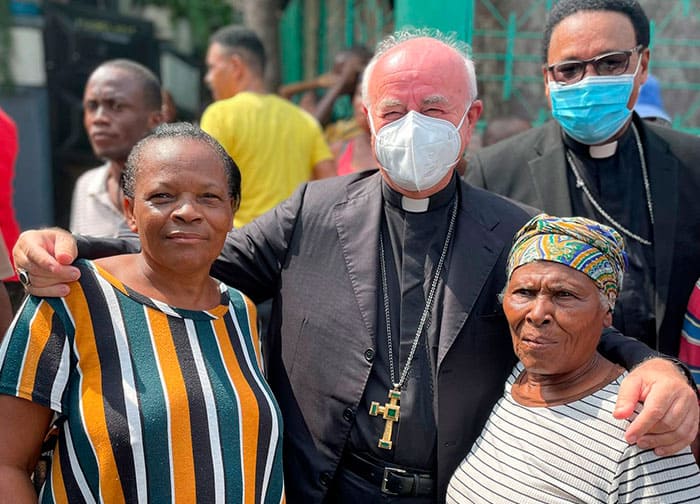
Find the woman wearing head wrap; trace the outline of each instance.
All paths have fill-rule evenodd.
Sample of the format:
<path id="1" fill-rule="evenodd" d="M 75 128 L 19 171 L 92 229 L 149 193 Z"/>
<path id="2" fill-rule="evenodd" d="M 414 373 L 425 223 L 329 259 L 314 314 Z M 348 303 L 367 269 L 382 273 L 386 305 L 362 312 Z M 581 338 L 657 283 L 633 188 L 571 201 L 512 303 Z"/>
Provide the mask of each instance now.
<path id="1" fill-rule="evenodd" d="M 507 264 L 507 281 L 502 300 L 515 351 L 520 360 L 507 381 L 504 394 L 495 407 L 480 437 L 453 476 L 447 492 L 447 502 L 516 502 L 521 503 L 578 502 L 697 502 L 700 497 L 700 474 L 689 449 L 669 458 L 624 442 L 623 435 L 631 420 L 615 420 L 612 414 L 620 384 L 627 372 L 596 352 L 601 331 L 612 324 L 612 312 L 619 292 L 626 263 L 623 238 L 613 229 L 584 218 L 558 218 L 540 214 L 532 219 L 516 234 Z"/>

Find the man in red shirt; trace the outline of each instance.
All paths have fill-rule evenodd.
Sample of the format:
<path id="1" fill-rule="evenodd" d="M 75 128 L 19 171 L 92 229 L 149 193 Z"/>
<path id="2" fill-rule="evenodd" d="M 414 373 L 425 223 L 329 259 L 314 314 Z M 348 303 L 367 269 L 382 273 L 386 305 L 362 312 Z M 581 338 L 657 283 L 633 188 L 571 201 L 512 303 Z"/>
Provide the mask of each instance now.
<path id="1" fill-rule="evenodd" d="M 8 250 L 12 250 L 20 232 L 19 226 L 16 220 L 13 204 L 13 188 L 14 168 L 19 146 L 17 129 L 13 120 L 0 108 L 0 231 Z M 24 290 L 14 273 L 9 277 L 0 279 L 5 283 L 13 305 L 13 312 L 17 309 L 24 296 Z"/>

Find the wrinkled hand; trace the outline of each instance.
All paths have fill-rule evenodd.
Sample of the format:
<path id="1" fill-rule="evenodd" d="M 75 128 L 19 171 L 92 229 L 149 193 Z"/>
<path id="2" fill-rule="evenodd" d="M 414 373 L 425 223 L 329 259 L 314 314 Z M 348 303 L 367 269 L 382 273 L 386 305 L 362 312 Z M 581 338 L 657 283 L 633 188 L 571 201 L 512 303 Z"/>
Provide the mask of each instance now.
<path id="1" fill-rule="evenodd" d="M 27 290 L 33 295 L 49 297 L 59 297 L 67 295 L 70 290 L 67 283 L 77 280 L 80 274 L 78 269 L 70 265 L 77 256 L 77 248 L 75 240 L 69 232 L 58 228 L 25 231 L 20 236 L 13 250 L 13 254 L 16 267 L 26 270 L 29 274 L 31 285 Z"/>
<path id="2" fill-rule="evenodd" d="M 691 444 L 697 435 L 699 418 L 698 400 L 694 390 L 689 385 L 685 376 L 679 371 L 674 363 L 666 359 L 656 358 L 647 361 L 635 368 L 622 383 L 619 393 L 614 416 L 619 419 L 627 418 L 632 414 L 637 403 L 643 402 L 642 411 L 630 425 L 625 434 L 625 439 L 631 444 L 636 443 L 642 449 L 653 448 L 656 454 L 660 456 L 670 455 Z"/>

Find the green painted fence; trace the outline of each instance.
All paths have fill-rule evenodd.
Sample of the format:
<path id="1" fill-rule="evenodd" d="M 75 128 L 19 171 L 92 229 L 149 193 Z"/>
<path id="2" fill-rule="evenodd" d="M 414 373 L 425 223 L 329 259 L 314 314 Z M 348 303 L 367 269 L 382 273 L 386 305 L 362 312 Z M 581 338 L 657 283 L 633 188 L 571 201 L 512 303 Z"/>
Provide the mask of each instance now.
<path id="1" fill-rule="evenodd" d="M 431 0 L 311 0 L 290 0 L 280 23 L 282 47 L 282 77 L 285 82 L 304 79 L 326 71 L 330 66 L 330 60 L 337 51 L 358 43 L 371 46 L 395 28 L 428 26 L 456 34 L 472 46 L 482 98 L 486 104 L 484 118 L 513 114 L 527 117 L 537 125 L 550 117 L 543 90 L 540 49 L 544 21 L 555 0 Z M 639 0 L 651 20 L 652 52 L 651 69 L 661 83 L 666 109 L 672 117 L 674 128 L 700 135 L 700 0 Z"/>

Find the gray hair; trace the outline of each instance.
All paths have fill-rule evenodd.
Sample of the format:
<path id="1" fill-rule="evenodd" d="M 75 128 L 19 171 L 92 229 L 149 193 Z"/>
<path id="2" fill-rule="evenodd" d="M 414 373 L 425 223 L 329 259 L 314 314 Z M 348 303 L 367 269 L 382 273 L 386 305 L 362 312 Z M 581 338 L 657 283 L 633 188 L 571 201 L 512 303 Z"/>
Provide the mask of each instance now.
<path id="1" fill-rule="evenodd" d="M 431 38 L 441 42 L 455 51 L 463 58 L 469 81 L 469 98 L 467 104 L 473 101 L 477 98 L 478 93 L 475 68 L 473 60 L 471 58 L 471 47 L 465 42 L 458 40 L 454 32 L 446 34 L 437 29 L 429 28 L 425 28 L 415 29 L 414 28 L 397 31 L 386 37 L 377 45 L 374 55 L 367 65 L 363 73 L 363 79 L 361 85 L 362 99 L 365 106 L 369 105 L 368 93 L 369 83 L 371 75 L 378 60 L 387 52 L 391 49 L 407 41 L 419 38 Z"/>

